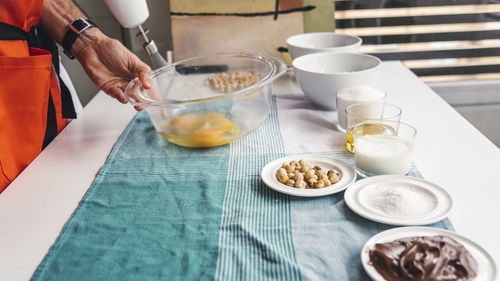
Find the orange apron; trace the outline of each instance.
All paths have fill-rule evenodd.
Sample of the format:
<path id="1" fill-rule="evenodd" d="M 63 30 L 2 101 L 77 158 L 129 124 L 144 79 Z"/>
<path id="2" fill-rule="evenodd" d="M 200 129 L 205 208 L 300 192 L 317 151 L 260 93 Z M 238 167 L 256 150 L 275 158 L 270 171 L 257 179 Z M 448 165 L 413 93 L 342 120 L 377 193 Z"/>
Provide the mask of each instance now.
<path id="1" fill-rule="evenodd" d="M 1 193 L 42 150 L 47 127 L 47 119 L 54 119 L 57 124 L 57 134 L 66 126 L 66 120 L 62 118 L 61 105 L 61 96 L 58 81 L 53 68 L 51 54 L 45 50 L 29 47 L 26 40 L 7 40 L 0 38 L 0 191 Z M 42 8 L 42 0 L 2 0 L 0 6 L 0 22 L 4 27 L 8 25 L 16 27 L 29 32 L 32 26 L 38 24 Z M 48 117 L 49 112 L 54 112 L 55 117 Z"/>

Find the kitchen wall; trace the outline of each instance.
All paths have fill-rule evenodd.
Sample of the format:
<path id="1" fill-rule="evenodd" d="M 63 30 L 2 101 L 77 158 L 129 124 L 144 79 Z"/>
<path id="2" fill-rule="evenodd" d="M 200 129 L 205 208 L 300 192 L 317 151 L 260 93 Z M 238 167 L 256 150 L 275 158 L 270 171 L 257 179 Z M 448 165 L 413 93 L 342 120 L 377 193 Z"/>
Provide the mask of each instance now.
<path id="1" fill-rule="evenodd" d="M 239 51 L 250 52 L 266 52 L 278 54 L 278 47 L 286 47 L 286 40 L 289 36 L 305 32 L 322 31 L 334 31 L 335 26 L 333 1 L 321 0 L 207 0 L 201 6 L 199 0 L 170 0 L 171 5 L 174 52 L 175 60 L 196 56 L 201 54 L 223 52 Z"/>

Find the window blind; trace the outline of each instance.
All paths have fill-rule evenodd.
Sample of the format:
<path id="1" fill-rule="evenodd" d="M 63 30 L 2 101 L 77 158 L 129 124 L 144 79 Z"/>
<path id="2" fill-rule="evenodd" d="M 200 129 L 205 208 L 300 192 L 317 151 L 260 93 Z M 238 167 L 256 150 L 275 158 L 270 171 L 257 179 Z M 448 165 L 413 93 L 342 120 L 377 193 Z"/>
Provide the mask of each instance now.
<path id="1" fill-rule="evenodd" d="M 401 60 L 425 82 L 437 82 L 467 80 L 477 80 L 500 79 L 500 0 L 335 0 L 335 10 L 336 32 L 360 36 L 364 40 L 359 52 L 372 54 L 384 60 Z"/>

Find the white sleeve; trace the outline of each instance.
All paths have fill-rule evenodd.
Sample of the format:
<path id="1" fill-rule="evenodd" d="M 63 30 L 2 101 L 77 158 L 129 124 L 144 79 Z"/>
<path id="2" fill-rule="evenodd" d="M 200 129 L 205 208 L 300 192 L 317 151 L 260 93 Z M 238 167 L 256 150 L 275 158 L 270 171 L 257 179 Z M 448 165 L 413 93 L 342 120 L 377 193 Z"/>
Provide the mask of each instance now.
<path id="1" fill-rule="evenodd" d="M 62 80 L 69 90 L 71 94 L 71 96 L 76 114 L 78 115 L 83 109 L 83 108 L 73 84 L 65 68 L 61 62 L 59 63 L 60 71 L 59 75 Z"/>

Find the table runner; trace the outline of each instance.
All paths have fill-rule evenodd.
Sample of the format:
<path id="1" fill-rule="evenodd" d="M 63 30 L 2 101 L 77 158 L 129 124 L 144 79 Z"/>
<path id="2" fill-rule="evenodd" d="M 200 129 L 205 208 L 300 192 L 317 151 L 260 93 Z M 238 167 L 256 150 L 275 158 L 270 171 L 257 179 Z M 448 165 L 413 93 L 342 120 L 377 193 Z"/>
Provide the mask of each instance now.
<path id="1" fill-rule="evenodd" d="M 360 251 L 363 244 L 374 234 L 393 227 L 367 220 L 350 211 L 343 201 L 343 193 L 317 198 L 301 198 L 278 193 L 266 187 L 260 180 L 260 169 L 267 163 L 285 155 L 274 98 L 271 115 L 254 133 L 232 144 L 208 149 L 183 148 L 169 143 L 156 133 L 146 113 L 138 113 L 130 123 L 116 144 L 99 174 L 34 274 L 31 280 L 276 280 L 369 280 L 360 263 Z M 327 154 L 353 165 L 353 158 L 350 153 L 326 152 Z M 447 219 L 431 225 L 436 227 L 452 228 Z M 413 167 L 410 175 L 420 176 L 417 169 Z"/>

